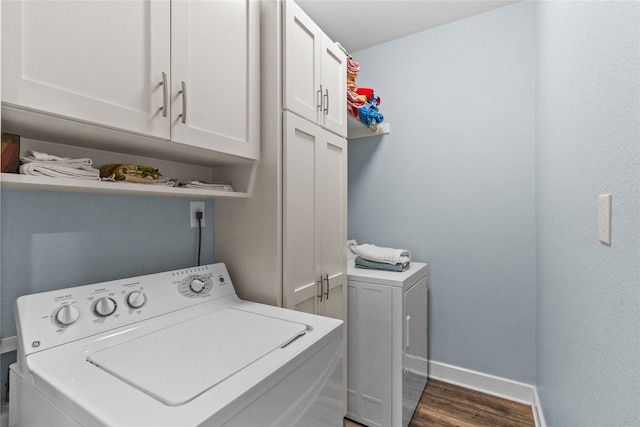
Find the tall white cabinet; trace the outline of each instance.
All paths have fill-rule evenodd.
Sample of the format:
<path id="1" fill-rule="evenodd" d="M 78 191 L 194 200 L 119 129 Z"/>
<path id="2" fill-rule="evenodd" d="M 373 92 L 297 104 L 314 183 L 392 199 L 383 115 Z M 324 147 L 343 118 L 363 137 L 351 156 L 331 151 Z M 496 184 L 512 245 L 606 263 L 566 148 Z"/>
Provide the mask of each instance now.
<path id="1" fill-rule="evenodd" d="M 180 1 L 156 0 L 112 1 L 100 0 L 91 2 L 57 0 L 53 1 L 11 1 L 2 3 L 2 107 L 11 112 L 25 113 L 4 115 L 6 128 L 25 136 L 40 123 L 26 114 L 32 112 L 138 135 L 172 141 L 184 145 L 250 159 L 259 158 L 259 5 L 252 0 L 216 1 Z M 93 132 L 87 140 L 96 140 Z"/>
<path id="2" fill-rule="evenodd" d="M 329 90 L 329 112 L 335 99 L 335 109 L 346 110 L 346 65 L 343 53 L 340 61 L 334 61 L 336 79 L 339 73 L 344 83 L 333 88 L 324 84 L 321 91 L 310 82 L 318 76 L 304 67 L 297 69 L 300 79 L 309 80 L 310 90 L 304 95 L 307 103 L 319 102 L 312 109 L 314 114 L 308 115 L 304 108 L 286 101 L 292 85 L 298 84 L 285 70 L 292 68 L 291 62 L 313 57 L 317 46 L 312 42 L 326 37 L 293 1 L 261 0 L 261 96 L 262 102 L 261 160 L 258 166 L 252 198 L 243 200 L 220 200 L 215 203 L 215 259 L 226 263 L 241 298 L 341 319 L 345 321 L 344 362 L 346 391 L 347 273 L 346 264 L 347 180 L 346 122 L 335 128 L 327 123 L 322 104 L 325 90 Z M 295 15 L 295 22 L 305 22 L 314 29 L 313 37 L 298 41 L 308 46 L 308 52 L 299 46 L 300 56 L 285 55 L 290 35 L 290 15 Z"/>
<path id="3" fill-rule="evenodd" d="M 284 155 L 283 196 L 283 305 L 288 308 L 342 319 L 346 319 L 346 284 L 344 246 L 346 235 L 346 182 L 347 168 L 345 139 L 322 129 L 310 122 L 290 112 L 284 112 L 285 135 L 283 139 Z"/>

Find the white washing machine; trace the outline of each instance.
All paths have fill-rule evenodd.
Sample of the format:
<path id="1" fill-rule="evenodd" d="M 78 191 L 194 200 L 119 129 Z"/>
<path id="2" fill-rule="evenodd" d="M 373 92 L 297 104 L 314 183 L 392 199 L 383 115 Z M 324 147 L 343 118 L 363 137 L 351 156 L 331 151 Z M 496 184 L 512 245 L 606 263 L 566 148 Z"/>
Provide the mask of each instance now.
<path id="1" fill-rule="evenodd" d="M 18 358 L 10 372 L 10 425 L 21 426 L 296 426 L 342 426 L 342 321 L 240 300 L 223 263 L 204 266 L 24 296 L 15 301 L 15 314 L 19 341 Z"/>
<path id="2" fill-rule="evenodd" d="M 428 368 L 427 349 L 427 264 L 412 261 L 405 272 L 392 272 L 357 268 L 351 258 L 348 262 L 348 322 L 347 417 L 368 426 L 407 427 L 427 383 Z"/>

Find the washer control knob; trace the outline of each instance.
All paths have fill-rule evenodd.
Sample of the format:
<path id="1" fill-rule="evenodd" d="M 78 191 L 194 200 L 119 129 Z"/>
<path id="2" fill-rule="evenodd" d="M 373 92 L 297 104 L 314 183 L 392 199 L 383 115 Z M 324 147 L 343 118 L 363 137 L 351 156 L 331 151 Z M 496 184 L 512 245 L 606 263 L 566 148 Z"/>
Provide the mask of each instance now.
<path id="1" fill-rule="evenodd" d="M 191 281 L 190 285 L 189 285 L 191 290 L 196 293 L 199 293 L 203 291 L 205 287 L 205 283 L 201 280 L 199 279 L 195 279 Z"/>
<path id="2" fill-rule="evenodd" d="M 55 317 L 58 322 L 63 325 L 70 325 L 74 323 L 78 320 L 79 316 L 79 310 L 74 306 L 68 304 L 61 307 L 56 313 Z"/>
<path id="3" fill-rule="evenodd" d="M 143 292 L 139 291 L 132 291 L 127 297 L 127 303 L 130 307 L 135 309 L 138 308 L 142 307 L 146 302 L 146 296 Z"/>
<path id="4" fill-rule="evenodd" d="M 100 316 L 106 317 L 114 313 L 116 309 L 117 303 L 111 298 L 107 297 L 103 297 L 98 299 L 94 308 L 95 313 Z"/>

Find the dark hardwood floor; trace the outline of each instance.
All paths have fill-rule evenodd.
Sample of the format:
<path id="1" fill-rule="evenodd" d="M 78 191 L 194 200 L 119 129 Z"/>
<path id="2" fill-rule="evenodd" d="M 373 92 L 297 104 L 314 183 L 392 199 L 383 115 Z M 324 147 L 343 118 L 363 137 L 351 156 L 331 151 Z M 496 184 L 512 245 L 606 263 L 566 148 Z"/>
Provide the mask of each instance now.
<path id="1" fill-rule="evenodd" d="M 409 427 L 534 427 L 535 424 L 531 407 L 527 405 L 464 388 L 430 378 L 410 423 Z M 359 423 L 346 419 L 343 427 L 360 427 Z"/>

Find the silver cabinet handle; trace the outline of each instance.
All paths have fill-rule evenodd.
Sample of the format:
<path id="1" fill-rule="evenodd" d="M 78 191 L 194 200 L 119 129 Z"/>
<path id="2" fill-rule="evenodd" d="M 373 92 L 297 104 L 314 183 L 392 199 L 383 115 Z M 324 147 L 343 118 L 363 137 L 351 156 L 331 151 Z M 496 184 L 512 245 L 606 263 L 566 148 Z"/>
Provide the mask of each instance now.
<path id="1" fill-rule="evenodd" d="M 317 283 L 319 286 L 320 293 L 321 294 L 317 295 L 320 299 L 320 302 L 324 301 L 323 300 L 323 280 L 321 275 L 319 282 L 318 280 Z"/>
<path id="2" fill-rule="evenodd" d="M 329 107 L 329 93 L 327 88 L 325 91 L 324 99 L 325 97 L 326 101 L 326 104 L 324 108 L 324 111 L 325 115 L 328 115 Z"/>
<path id="3" fill-rule="evenodd" d="M 322 85 L 320 85 L 320 89 L 317 92 L 317 106 L 318 110 L 322 111 L 323 105 L 323 97 L 322 93 L 323 91 Z"/>
<path id="4" fill-rule="evenodd" d="M 163 101 L 162 106 L 160 109 L 162 112 L 162 117 L 167 117 L 168 113 L 167 105 L 168 101 L 168 93 L 167 78 L 167 74 L 164 72 L 162 72 L 162 80 L 160 83 L 161 86 L 163 86 Z"/>
<path id="5" fill-rule="evenodd" d="M 326 288 L 325 299 L 328 300 L 329 298 L 329 276 L 327 273 L 325 278 L 326 282 Z"/>
<path id="6" fill-rule="evenodd" d="M 187 95 L 186 84 L 183 80 L 181 83 L 181 91 L 178 93 L 182 94 L 182 113 L 178 116 L 181 117 L 181 122 L 186 125 L 187 111 Z"/>

